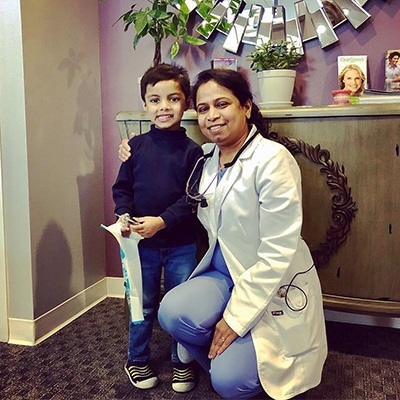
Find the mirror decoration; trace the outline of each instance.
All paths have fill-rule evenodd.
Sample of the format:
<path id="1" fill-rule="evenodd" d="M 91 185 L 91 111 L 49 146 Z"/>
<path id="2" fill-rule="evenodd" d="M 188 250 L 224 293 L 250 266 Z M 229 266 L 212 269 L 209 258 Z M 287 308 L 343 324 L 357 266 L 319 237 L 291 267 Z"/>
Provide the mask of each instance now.
<path id="1" fill-rule="evenodd" d="M 329 46 L 339 40 L 335 32 L 335 28 L 347 20 L 356 30 L 371 17 L 363 7 L 368 0 L 202 0 L 177 0 L 176 6 L 178 9 L 183 2 L 190 11 L 194 11 L 203 19 L 195 29 L 203 38 L 208 39 L 215 30 L 227 36 L 222 48 L 236 54 L 241 43 L 249 44 L 256 46 L 269 40 L 276 41 L 285 40 L 292 41 L 299 51 L 303 52 L 302 42 L 316 38 L 318 39 L 322 48 Z"/>

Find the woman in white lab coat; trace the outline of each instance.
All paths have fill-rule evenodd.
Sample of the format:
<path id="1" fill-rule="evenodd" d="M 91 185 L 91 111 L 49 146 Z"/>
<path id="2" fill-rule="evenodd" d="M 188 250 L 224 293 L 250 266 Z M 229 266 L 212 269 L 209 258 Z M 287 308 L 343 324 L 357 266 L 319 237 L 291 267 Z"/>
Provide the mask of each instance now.
<path id="1" fill-rule="evenodd" d="M 263 391 L 274 399 L 288 399 L 319 385 L 327 348 L 320 284 L 309 249 L 301 237 L 302 215 L 301 178 L 298 165 L 289 151 L 281 145 L 266 138 L 267 134 L 260 112 L 253 102 L 249 85 L 239 72 L 228 70 L 209 70 L 199 73 L 194 88 L 193 98 L 201 131 L 212 142 L 204 145 L 205 157 L 199 163 L 188 182 L 187 193 L 189 199 L 200 204 L 197 215 L 208 232 L 209 249 L 188 281 L 171 290 L 160 303 L 159 322 L 209 373 L 214 390 L 224 398 L 249 398 Z"/>

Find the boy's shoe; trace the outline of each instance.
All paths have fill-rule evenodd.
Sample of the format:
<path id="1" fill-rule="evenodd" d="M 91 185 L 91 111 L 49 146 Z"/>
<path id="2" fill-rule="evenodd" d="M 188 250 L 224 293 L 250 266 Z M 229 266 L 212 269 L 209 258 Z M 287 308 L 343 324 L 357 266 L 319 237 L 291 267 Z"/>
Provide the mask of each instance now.
<path id="1" fill-rule="evenodd" d="M 197 381 L 196 373 L 194 368 L 192 364 L 174 363 L 173 372 L 172 385 L 172 389 L 176 392 L 180 393 L 184 393 L 188 392 L 192 390 L 196 387 Z"/>
<path id="2" fill-rule="evenodd" d="M 158 383 L 158 379 L 147 363 L 133 363 L 129 358 L 124 368 L 133 386 L 134 386 L 140 389 L 150 389 L 155 387 Z"/>

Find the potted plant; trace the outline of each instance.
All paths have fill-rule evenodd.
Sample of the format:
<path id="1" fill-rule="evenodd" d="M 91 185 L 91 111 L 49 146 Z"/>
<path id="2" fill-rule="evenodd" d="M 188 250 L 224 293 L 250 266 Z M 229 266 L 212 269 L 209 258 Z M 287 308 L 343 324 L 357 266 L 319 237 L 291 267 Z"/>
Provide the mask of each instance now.
<path id="1" fill-rule="evenodd" d="M 257 72 L 257 76 L 259 85 L 261 100 L 260 107 L 288 106 L 292 104 L 291 99 L 293 92 L 296 73 L 295 69 L 298 65 L 302 55 L 299 49 L 295 47 L 292 42 L 284 40 L 277 42 L 271 40 L 256 47 L 252 53 L 246 59 L 251 62 L 250 68 Z"/>
<path id="2" fill-rule="evenodd" d="M 154 54 L 152 65 L 154 66 L 161 63 L 161 44 L 162 40 L 172 36 L 176 38 L 170 50 L 170 56 L 171 60 L 179 53 L 181 40 L 192 45 L 201 45 L 207 43 L 203 40 L 187 34 L 187 23 L 189 18 L 190 12 L 184 0 L 149 0 L 150 6 L 135 10 L 135 3 L 130 10 L 123 14 L 118 20 L 122 19 L 124 23 L 124 31 L 127 31 L 131 25 L 135 30 L 135 35 L 133 41 L 133 47 L 136 47 L 141 38 L 150 35 L 154 40 L 155 45 Z"/>

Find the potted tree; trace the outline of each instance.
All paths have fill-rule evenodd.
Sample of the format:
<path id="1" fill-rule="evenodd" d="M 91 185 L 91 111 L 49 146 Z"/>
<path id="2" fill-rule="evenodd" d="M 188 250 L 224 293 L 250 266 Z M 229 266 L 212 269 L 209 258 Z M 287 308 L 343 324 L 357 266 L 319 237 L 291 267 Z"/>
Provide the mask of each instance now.
<path id="1" fill-rule="evenodd" d="M 204 40 L 187 34 L 187 25 L 190 12 L 184 0 L 149 0 L 150 6 L 135 10 L 136 3 L 130 9 L 119 18 L 117 22 L 122 19 L 124 23 L 124 31 L 127 31 L 131 25 L 135 30 L 135 35 L 133 41 L 133 47 L 136 47 L 141 38 L 150 35 L 154 40 L 155 45 L 152 65 L 155 66 L 161 63 L 161 41 L 171 36 L 176 38 L 170 50 L 170 56 L 171 60 L 179 53 L 181 40 L 191 45 L 200 45 L 205 44 Z"/>
<path id="2" fill-rule="evenodd" d="M 291 42 L 283 40 L 275 43 L 271 40 L 256 47 L 252 53 L 246 59 L 251 62 L 250 68 L 257 72 L 257 76 L 261 99 L 260 106 L 265 107 L 288 106 L 292 104 L 291 99 L 293 92 L 296 73 L 295 69 L 298 65 L 303 54 Z"/>

